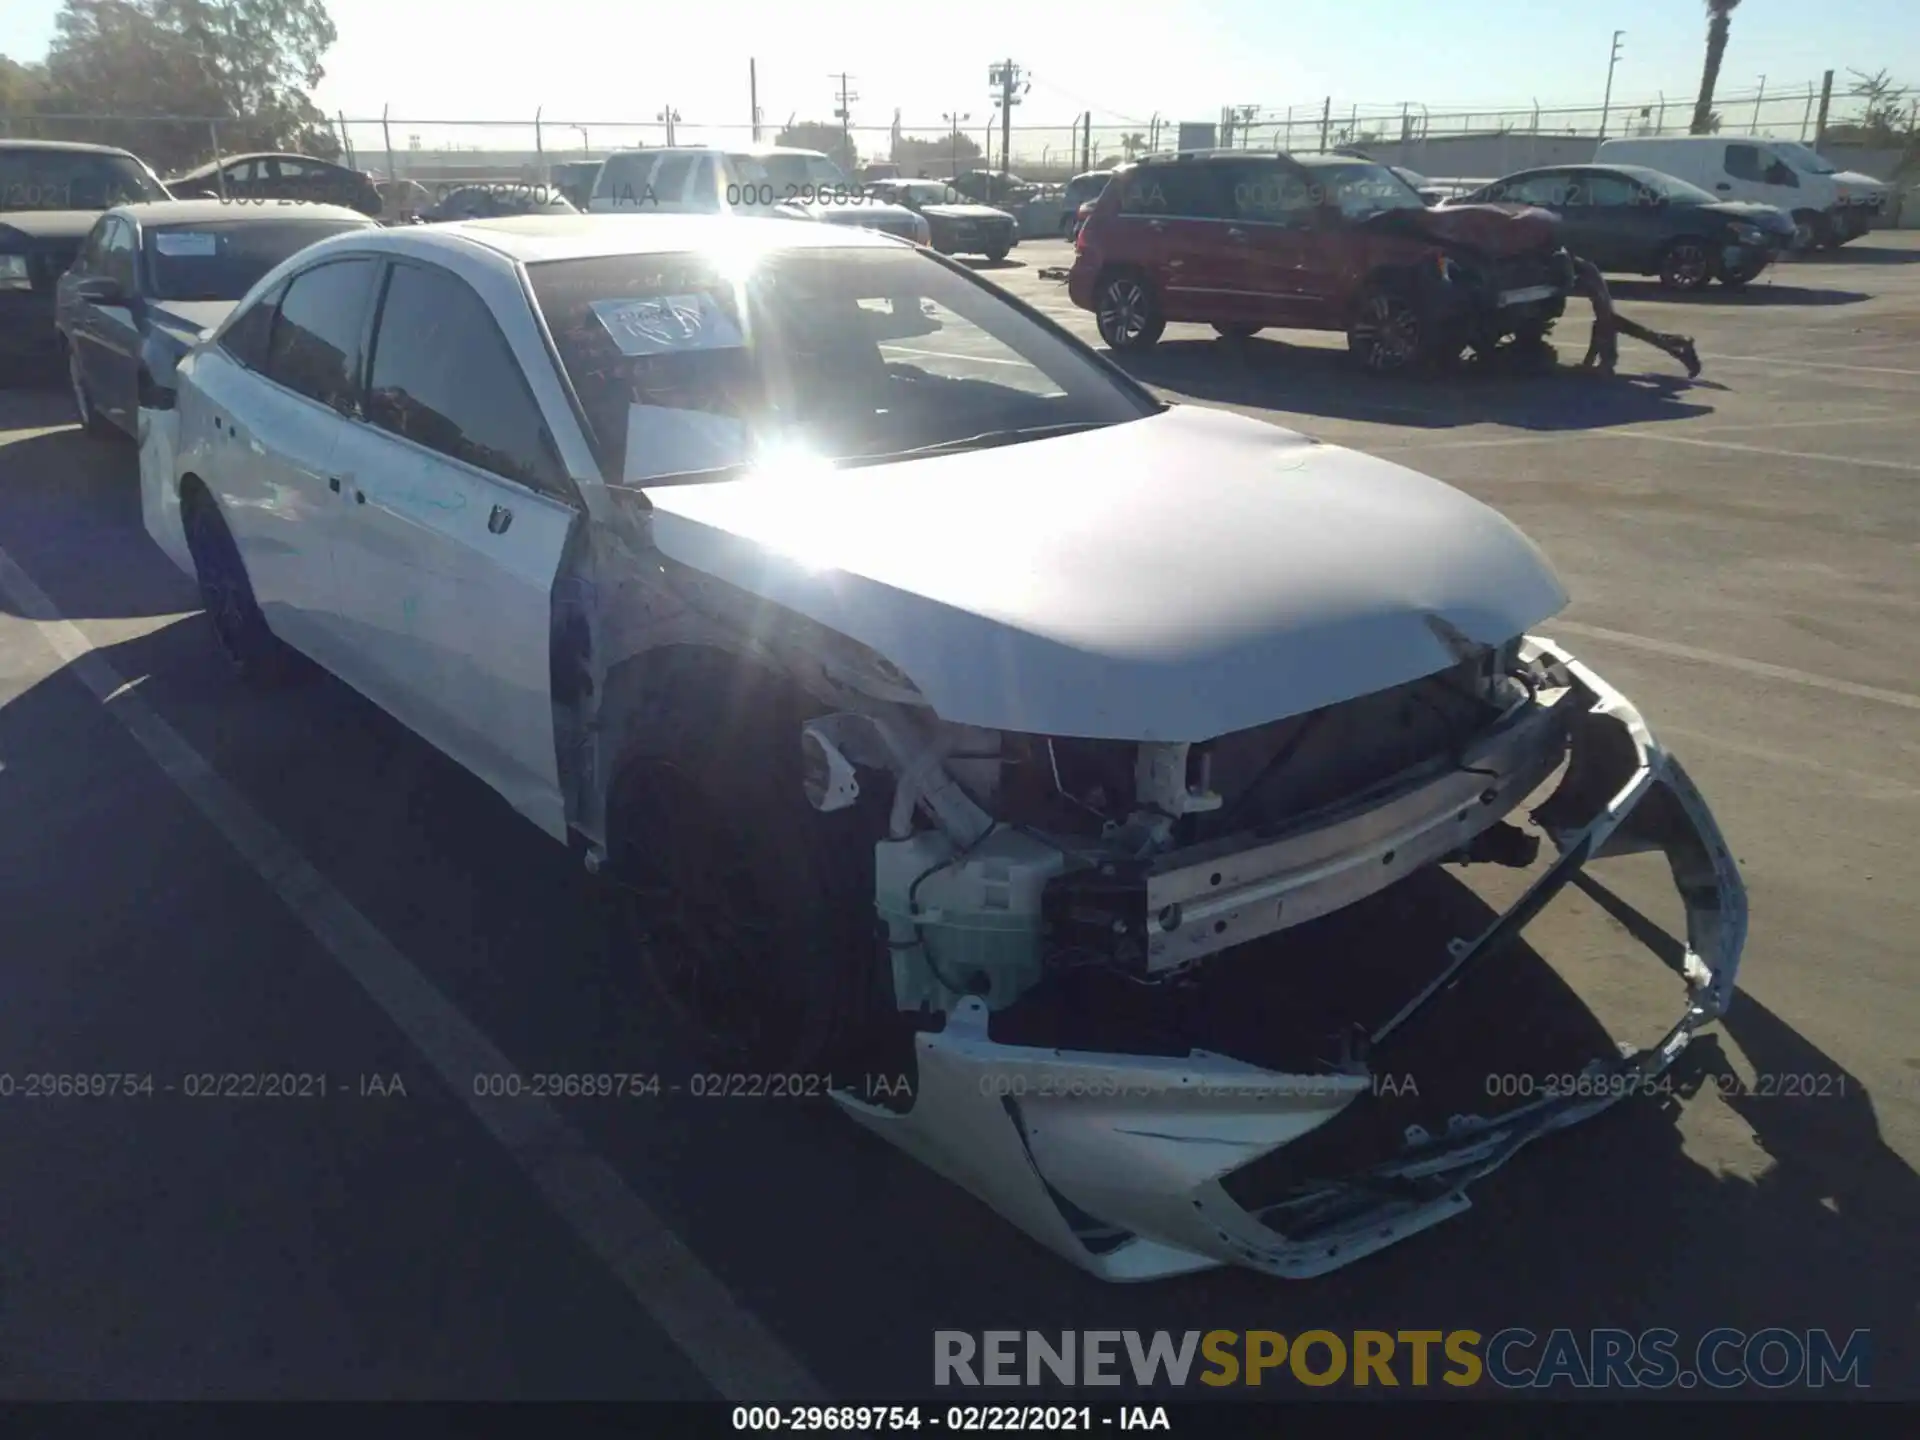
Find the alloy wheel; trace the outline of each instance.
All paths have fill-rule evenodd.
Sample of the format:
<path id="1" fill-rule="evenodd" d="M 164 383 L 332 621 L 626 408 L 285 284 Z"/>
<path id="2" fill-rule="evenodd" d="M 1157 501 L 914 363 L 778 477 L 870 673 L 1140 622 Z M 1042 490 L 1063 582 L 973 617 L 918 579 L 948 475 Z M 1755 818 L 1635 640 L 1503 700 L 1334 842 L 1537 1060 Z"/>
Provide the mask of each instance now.
<path id="1" fill-rule="evenodd" d="M 1685 242 L 1673 247 L 1669 252 L 1662 275 L 1676 288 L 1695 289 L 1705 284 L 1711 274 L 1711 262 L 1705 248 L 1697 243 Z"/>
<path id="2" fill-rule="evenodd" d="M 1384 372 L 1407 367 L 1418 354 L 1420 342 L 1420 320 L 1413 307 L 1387 293 L 1376 293 L 1365 302 L 1351 334 L 1365 369 Z"/>
<path id="3" fill-rule="evenodd" d="M 189 512 L 188 527 L 189 547 L 194 559 L 203 604 L 222 652 L 237 669 L 243 668 L 249 597 L 227 534 L 204 503 L 194 505 Z"/>
<path id="4" fill-rule="evenodd" d="M 1112 281 L 1103 291 L 1097 318 L 1101 333 L 1114 344 L 1129 345 L 1139 340 L 1147 328 L 1149 302 L 1144 288 L 1139 282 L 1129 279 Z"/>

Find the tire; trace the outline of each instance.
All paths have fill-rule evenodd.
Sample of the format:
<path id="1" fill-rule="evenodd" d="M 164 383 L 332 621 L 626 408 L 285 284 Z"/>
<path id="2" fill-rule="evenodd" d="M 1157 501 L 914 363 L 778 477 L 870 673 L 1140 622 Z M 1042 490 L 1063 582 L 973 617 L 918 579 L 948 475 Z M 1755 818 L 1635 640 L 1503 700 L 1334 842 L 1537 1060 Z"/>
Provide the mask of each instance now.
<path id="1" fill-rule="evenodd" d="M 874 905 L 874 845 L 884 834 L 889 791 L 873 785 L 847 810 L 822 815 L 804 797 L 799 727 L 812 708 L 778 681 L 740 685 L 741 666 L 682 651 L 664 657 L 641 703 L 610 805 L 616 946 L 628 948 L 656 996 L 712 1062 L 780 1074 L 813 1073 L 858 1059 L 894 1009 Z"/>
<path id="2" fill-rule="evenodd" d="M 988 263 L 997 265 L 1006 259 L 1011 247 L 1002 247 L 989 248 L 984 254 Z"/>
<path id="3" fill-rule="evenodd" d="M 1790 253 L 1801 254 L 1810 252 L 1816 248 L 1822 217 L 1818 211 L 1804 209 L 1793 211 L 1791 217 L 1795 226 L 1794 236 L 1789 246 Z"/>
<path id="4" fill-rule="evenodd" d="M 183 494 L 182 520 L 203 602 L 222 654 L 242 680 L 264 687 L 280 685 L 302 673 L 298 654 L 272 634 L 259 607 L 239 550 L 216 504 L 206 492 L 196 487 Z"/>
<path id="5" fill-rule="evenodd" d="M 1682 237 L 1671 242 L 1662 252 L 1659 263 L 1659 282 L 1663 288 L 1684 293 L 1695 293 L 1705 288 L 1713 278 L 1715 267 L 1710 249 L 1704 241 L 1693 237 Z"/>
<path id="6" fill-rule="evenodd" d="M 1122 271 L 1102 277 L 1096 292 L 1096 324 L 1103 341 L 1114 351 L 1144 350 L 1157 343 L 1164 331 L 1166 322 L 1151 284 L 1145 277 L 1133 272 Z"/>
<path id="7" fill-rule="evenodd" d="M 1239 324 L 1216 324 L 1212 327 L 1223 338 L 1243 341 L 1259 334 L 1263 327 L 1255 325 Z"/>
<path id="8" fill-rule="evenodd" d="M 94 404 L 83 374 L 77 349 L 70 339 L 67 345 L 67 366 L 71 394 L 81 426 L 86 433 L 103 438 L 117 437 L 122 433 L 99 412 Z"/>
<path id="9" fill-rule="evenodd" d="M 1445 344 L 1422 314 L 1419 304 L 1407 290 L 1393 284 L 1371 282 L 1356 301 L 1348 327 L 1348 350 L 1364 372 L 1377 377 L 1412 374 L 1433 368 L 1444 356 Z"/>

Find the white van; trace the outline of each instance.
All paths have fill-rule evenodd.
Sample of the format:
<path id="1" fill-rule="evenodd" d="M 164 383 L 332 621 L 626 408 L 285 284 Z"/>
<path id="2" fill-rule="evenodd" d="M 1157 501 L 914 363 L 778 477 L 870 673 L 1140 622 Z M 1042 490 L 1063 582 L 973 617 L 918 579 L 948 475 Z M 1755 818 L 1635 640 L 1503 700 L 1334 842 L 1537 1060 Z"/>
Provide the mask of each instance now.
<path id="1" fill-rule="evenodd" d="M 591 213 L 647 213 L 734 212 L 767 216 L 783 205 L 842 204 L 858 196 L 859 189 L 824 152 L 790 147 L 759 145 L 741 148 L 691 147 L 643 149 L 615 152 L 602 164 L 587 207 Z"/>
<path id="2" fill-rule="evenodd" d="M 1792 215 L 1797 227 L 1795 249 L 1839 247 L 1867 231 L 1874 216 L 1883 212 L 1892 192 L 1886 183 L 1860 173 L 1841 171 L 1804 144 L 1767 137 L 1680 136 L 1605 140 L 1596 148 L 1595 163 L 1640 165 L 1692 183 L 1721 198 L 1771 204 Z"/>

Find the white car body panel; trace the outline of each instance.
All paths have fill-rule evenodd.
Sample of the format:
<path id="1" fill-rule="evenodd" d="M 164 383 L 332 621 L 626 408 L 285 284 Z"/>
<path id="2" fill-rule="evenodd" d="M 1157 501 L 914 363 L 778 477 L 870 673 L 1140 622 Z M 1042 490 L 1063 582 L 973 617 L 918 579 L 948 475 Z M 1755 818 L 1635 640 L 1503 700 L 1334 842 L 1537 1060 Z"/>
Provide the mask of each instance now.
<path id="1" fill-rule="evenodd" d="M 866 645 L 903 670 L 944 720 L 1042 735 L 1196 742 L 1387 688 L 1457 663 L 1457 638 L 1495 647 L 1563 608 L 1568 596 L 1538 548 L 1497 512 L 1438 481 L 1403 467 L 1226 412 L 1179 406 L 1163 414 L 1075 436 L 802 478 L 778 475 L 649 489 L 654 542 L 668 556 L 798 612 Z"/>
<path id="2" fill-rule="evenodd" d="M 138 429 L 141 514 L 144 528 L 164 554 L 190 578 L 195 572 L 181 520 L 176 463 L 179 418 L 177 410 L 142 409 L 139 413 Z"/>

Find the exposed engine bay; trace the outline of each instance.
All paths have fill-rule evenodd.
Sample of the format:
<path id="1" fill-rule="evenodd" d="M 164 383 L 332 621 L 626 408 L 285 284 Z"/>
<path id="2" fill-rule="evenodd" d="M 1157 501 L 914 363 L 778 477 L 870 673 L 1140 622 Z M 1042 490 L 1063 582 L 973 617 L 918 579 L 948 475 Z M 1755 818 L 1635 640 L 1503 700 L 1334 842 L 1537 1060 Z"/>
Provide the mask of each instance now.
<path id="1" fill-rule="evenodd" d="M 907 1109 L 835 1094 L 856 1119 L 971 1191 L 1058 1253 L 1106 1279 L 1145 1279 L 1231 1262 L 1292 1277 L 1327 1272 L 1468 1207 L 1464 1187 L 1533 1139 L 1599 1112 L 1669 1066 L 1695 1030 L 1726 1007 L 1745 934 L 1745 896 L 1732 858 L 1692 785 L 1625 700 L 1551 643 L 1530 637 L 1494 650 L 1475 648 L 1450 669 L 1385 691 L 1202 744 L 1104 741 L 1008 734 L 945 724 L 907 702 L 837 712 L 803 730 L 808 797 L 822 811 L 851 806 L 866 784 L 895 783 L 887 837 L 877 844 L 875 903 L 890 954 L 894 1002 L 915 1024 L 916 1090 Z M 1490 1115 L 1456 1114 L 1440 1134 L 1409 1125 L 1395 1152 L 1339 1178 L 1299 1177 L 1280 1202 L 1249 1211 L 1222 1186 L 1235 1172 L 1325 1126 L 1377 1085 L 1369 1059 L 1420 1020 L 1434 999 L 1517 932 L 1592 858 L 1641 850 L 1664 851 L 1686 907 L 1685 1006 L 1677 1022 L 1652 1045 L 1585 1068 L 1594 1081 Z M 1096 972 L 1128 986 L 1169 988 L 1212 957 L 1340 911 L 1442 861 L 1532 865 L 1540 842 L 1509 818 L 1558 775 L 1558 787 L 1530 813 L 1559 856 L 1483 934 L 1450 937 L 1439 968 L 1389 1013 L 1357 1018 L 1353 1032 L 1286 1072 L 1144 1034 L 1090 1047 L 1100 1027 L 1035 1023 L 1027 1012 L 1064 974 Z"/>

